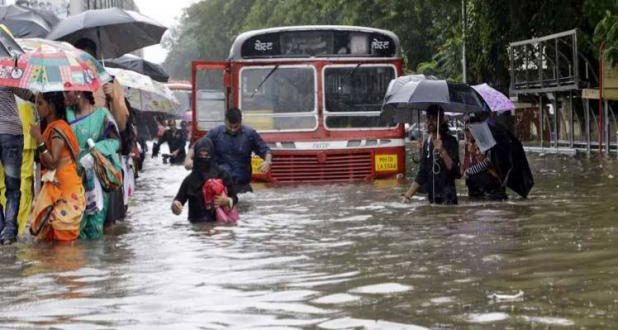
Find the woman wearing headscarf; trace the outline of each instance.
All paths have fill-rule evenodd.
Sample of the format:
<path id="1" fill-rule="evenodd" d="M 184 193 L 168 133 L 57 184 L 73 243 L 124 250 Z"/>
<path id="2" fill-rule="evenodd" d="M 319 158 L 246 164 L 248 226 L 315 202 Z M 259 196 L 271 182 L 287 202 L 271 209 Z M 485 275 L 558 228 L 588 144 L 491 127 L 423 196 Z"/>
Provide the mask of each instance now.
<path id="1" fill-rule="evenodd" d="M 202 191 L 205 182 L 211 179 L 221 179 L 228 190 L 227 196 L 219 196 L 214 199 L 214 207 L 232 207 L 238 203 L 237 193 L 234 188 L 233 181 L 230 175 L 223 170 L 219 168 L 213 160 L 214 146 L 211 140 L 205 137 L 197 141 L 194 146 L 193 165 L 191 173 L 184 179 L 174 200 L 171 207 L 173 213 L 179 215 L 182 211 L 184 204 L 188 201 L 189 205 L 188 216 L 188 220 L 192 222 L 212 222 L 216 221 L 216 213 L 215 208 L 207 208 Z"/>

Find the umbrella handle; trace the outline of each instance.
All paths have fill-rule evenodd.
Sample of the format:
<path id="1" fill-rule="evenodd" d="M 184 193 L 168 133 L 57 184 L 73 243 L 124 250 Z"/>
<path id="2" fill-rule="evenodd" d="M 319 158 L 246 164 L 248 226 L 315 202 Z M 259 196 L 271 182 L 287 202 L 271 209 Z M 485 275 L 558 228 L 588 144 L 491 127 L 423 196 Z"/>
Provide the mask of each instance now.
<path id="1" fill-rule="evenodd" d="M 438 111 L 437 116 L 436 131 L 436 135 L 438 139 L 440 139 L 440 135 L 439 130 L 441 124 L 440 119 L 440 111 Z"/>

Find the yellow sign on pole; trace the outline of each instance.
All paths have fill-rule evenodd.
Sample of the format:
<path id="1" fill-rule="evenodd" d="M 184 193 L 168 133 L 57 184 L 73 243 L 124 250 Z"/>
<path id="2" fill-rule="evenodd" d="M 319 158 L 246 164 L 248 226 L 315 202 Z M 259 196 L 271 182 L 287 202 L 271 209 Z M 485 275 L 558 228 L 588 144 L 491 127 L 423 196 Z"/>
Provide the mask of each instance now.
<path id="1" fill-rule="evenodd" d="M 585 99 L 596 99 L 598 100 L 600 96 L 599 93 L 599 89 L 589 89 L 585 88 L 587 89 L 582 89 L 582 98 Z"/>

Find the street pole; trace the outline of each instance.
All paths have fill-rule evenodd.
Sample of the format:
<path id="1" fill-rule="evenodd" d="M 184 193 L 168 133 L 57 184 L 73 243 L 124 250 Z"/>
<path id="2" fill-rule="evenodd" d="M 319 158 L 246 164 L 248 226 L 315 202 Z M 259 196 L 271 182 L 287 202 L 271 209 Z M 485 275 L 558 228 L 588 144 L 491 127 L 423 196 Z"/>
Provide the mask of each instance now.
<path id="1" fill-rule="evenodd" d="M 599 90 L 598 113 L 597 123 L 598 143 L 598 151 L 602 156 L 603 150 L 603 111 L 604 113 L 603 106 L 603 64 L 604 44 L 601 44 L 599 51 Z"/>
<path id="2" fill-rule="evenodd" d="M 467 73 L 466 52 L 466 0 L 462 0 L 462 61 L 463 79 L 463 83 L 467 83 Z"/>

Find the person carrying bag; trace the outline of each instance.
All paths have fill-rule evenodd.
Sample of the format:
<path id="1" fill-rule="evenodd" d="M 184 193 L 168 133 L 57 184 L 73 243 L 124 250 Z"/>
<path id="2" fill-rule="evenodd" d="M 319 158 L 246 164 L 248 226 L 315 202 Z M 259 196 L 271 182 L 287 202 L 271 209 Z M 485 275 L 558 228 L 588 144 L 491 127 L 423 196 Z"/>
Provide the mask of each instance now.
<path id="1" fill-rule="evenodd" d="M 91 140 L 88 141 L 90 148 L 90 154 L 93 159 L 94 171 L 103 189 L 107 192 L 112 192 L 118 190 L 122 186 L 123 182 L 122 172 L 113 165 L 110 160 L 94 148 L 94 142 Z"/>

